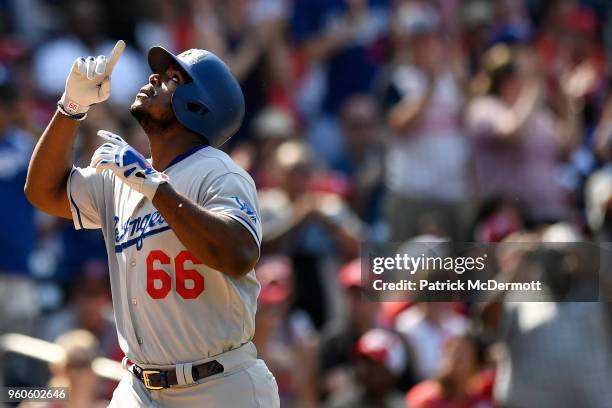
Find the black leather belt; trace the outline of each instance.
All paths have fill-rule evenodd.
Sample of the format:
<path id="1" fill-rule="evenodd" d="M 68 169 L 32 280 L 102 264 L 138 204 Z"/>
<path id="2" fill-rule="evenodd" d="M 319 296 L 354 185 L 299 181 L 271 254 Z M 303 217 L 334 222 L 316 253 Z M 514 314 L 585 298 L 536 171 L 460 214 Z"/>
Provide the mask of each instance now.
<path id="1" fill-rule="evenodd" d="M 134 363 L 130 369 L 135 376 L 141 381 L 148 390 L 157 390 L 169 388 L 178 384 L 175 370 L 160 370 L 144 369 L 135 364 Z M 214 360 L 192 367 L 192 377 L 194 382 L 204 378 L 212 376 L 223 372 L 225 367 L 216 360 Z"/>

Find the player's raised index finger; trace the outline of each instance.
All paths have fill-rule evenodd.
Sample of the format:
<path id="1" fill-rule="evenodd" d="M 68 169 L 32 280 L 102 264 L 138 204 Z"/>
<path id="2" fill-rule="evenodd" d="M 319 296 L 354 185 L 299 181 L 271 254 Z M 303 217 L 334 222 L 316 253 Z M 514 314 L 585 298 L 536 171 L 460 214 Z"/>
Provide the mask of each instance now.
<path id="1" fill-rule="evenodd" d="M 109 56 L 105 71 L 106 75 L 110 75 L 124 50 L 126 46 L 125 42 L 122 40 L 118 40 L 113 49 L 110 56 Z"/>

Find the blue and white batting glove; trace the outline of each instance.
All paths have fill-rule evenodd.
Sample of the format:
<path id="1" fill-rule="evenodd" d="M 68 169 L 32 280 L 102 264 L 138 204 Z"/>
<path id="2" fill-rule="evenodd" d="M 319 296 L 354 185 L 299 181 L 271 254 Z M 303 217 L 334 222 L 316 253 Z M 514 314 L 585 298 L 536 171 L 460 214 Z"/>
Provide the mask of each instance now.
<path id="1" fill-rule="evenodd" d="M 101 130 L 96 134 L 107 141 L 96 150 L 93 155 L 91 160 L 90 167 L 96 168 L 96 172 L 100 173 L 106 170 L 110 170 L 125 183 L 133 189 L 141 193 L 152 201 L 159 185 L 169 182 L 169 177 L 165 174 L 154 169 L 144 156 L 137 151 L 126 142 L 119 136 L 109 131 Z"/>

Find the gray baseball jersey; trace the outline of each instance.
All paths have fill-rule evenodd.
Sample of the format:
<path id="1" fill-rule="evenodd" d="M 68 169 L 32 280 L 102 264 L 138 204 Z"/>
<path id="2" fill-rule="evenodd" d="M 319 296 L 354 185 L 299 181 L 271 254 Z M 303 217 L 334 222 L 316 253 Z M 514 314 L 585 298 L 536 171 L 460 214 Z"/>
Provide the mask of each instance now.
<path id="1" fill-rule="evenodd" d="M 68 181 L 68 194 L 75 228 L 101 228 L 107 247 L 115 319 L 121 348 L 130 360 L 143 364 L 167 365 L 198 360 L 236 348 L 250 340 L 254 333 L 254 321 L 259 285 L 252 270 L 244 278 L 234 279 L 207 266 L 190 253 L 175 235 L 163 217 L 145 197 L 125 184 L 109 170 L 97 175 L 95 169 L 74 167 Z M 261 227 L 258 213 L 256 189 L 252 178 L 224 153 L 210 146 L 197 148 L 176 158 L 164 172 L 170 177 L 172 187 L 207 210 L 230 217 L 239 222 L 251 233 L 257 244 L 261 244 Z"/>

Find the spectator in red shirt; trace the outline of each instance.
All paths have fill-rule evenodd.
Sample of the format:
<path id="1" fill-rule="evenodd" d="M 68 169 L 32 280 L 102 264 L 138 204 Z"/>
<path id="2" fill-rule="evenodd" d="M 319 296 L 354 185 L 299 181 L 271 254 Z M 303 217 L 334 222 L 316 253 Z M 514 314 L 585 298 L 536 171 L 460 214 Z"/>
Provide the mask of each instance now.
<path id="1" fill-rule="evenodd" d="M 440 370 L 436 378 L 422 382 L 411 389 L 406 396 L 406 406 L 410 408 L 489 408 L 493 407 L 490 396 L 485 395 L 483 384 L 480 380 L 483 361 L 482 351 L 475 339 L 468 335 L 451 338 L 444 349 Z"/>

